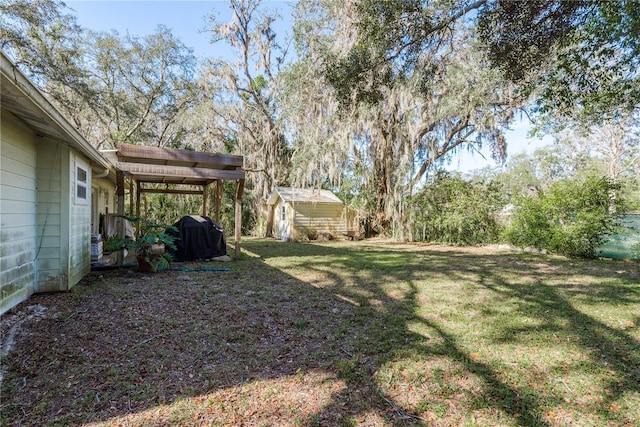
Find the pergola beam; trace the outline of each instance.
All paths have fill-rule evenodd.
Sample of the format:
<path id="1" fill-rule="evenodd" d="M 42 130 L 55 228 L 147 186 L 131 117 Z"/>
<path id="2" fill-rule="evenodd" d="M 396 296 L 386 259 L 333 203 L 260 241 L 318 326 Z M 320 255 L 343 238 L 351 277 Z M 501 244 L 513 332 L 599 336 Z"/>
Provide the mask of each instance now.
<path id="1" fill-rule="evenodd" d="M 217 153 L 208 153 L 184 150 L 177 150 L 159 147 L 125 144 L 119 144 L 117 154 L 119 161 L 130 162 L 136 162 L 149 164 L 168 165 L 216 169 L 229 169 L 242 168 L 243 164 L 243 156 Z"/>
<path id="2" fill-rule="evenodd" d="M 147 182 L 164 182 L 161 178 L 185 178 L 189 179 L 210 180 L 222 179 L 231 180 L 245 180 L 245 172 L 241 169 L 228 170 L 224 169 L 213 169 L 177 166 L 157 165 L 122 162 L 117 162 L 116 167 L 122 171 L 127 172 L 136 177 L 140 177 L 140 181 Z M 151 180 L 151 177 L 159 178 L 159 181 Z M 184 183 L 189 184 L 186 180 Z"/>
<path id="3" fill-rule="evenodd" d="M 203 190 L 192 190 L 170 189 L 164 189 L 144 188 L 140 188 L 140 193 L 144 193 L 165 194 L 174 194 L 197 195 L 203 195 Z"/>

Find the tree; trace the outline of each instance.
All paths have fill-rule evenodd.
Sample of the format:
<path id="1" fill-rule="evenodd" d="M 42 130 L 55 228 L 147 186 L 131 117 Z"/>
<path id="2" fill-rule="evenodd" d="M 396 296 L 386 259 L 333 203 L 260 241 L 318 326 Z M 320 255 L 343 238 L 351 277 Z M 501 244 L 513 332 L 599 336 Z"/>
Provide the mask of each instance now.
<path id="1" fill-rule="evenodd" d="M 0 5 L 0 32 L 2 36 L 0 47 L 31 80 L 38 85 L 39 89 L 48 94 L 59 106 L 76 105 L 91 91 L 86 81 L 88 77 L 82 59 L 83 29 L 77 24 L 74 16 L 64 13 L 65 8 L 64 3 L 54 0 L 1 0 Z M 55 93 L 51 93 L 50 87 L 51 83 L 66 88 L 67 95 L 62 99 L 56 99 Z"/>
<path id="2" fill-rule="evenodd" d="M 282 122 L 292 143 L 292 152 L 290 174 L 291 185 L 303 187 L 332 187 L 335 191 L 345 179 L 355 179 L 353 158 L 349 153 L 354 143 L 354 121 L 355 115 L 352 110 L 340 110 L 339 101 L 322 71 L 333 50 L 341 48 L 341 43 L 349 43 L 341 37 L 345 34 L 339 29 L 343 22 L 339 17 L 350 6 L 350 2 L 318 1 L 299 1 L 294 12 L 294 44 L 297 60 L 287 65 L 280 74 L 282 86 L 280 101 Z"/>
<path id="3" fill-rule="evenodd" d="M 547 114 L 559 114 L 565 117 L 579 113 L 596 121 L 635 109 L 640 99 L 640 80 L 637 73 L 640 55 L 640 15 L 636 0 L 543 0 L 532 2 L 521 2 L 494 0 L 468 0 L 452 2 L 363 0 L 355 7 L 359 37 L 347 55 L 340 57 L 334 70 L 329 70 L 334 86 L 352 98 L 377 102 L 380 98 L 379 88 L 410 74 L 422 73 L 427 81 L 434 70 L 421 60 L 423 53 L 433 51 L 447 43 L 456 25 L 477 26 L 481 42 L 492 65 L 538 101 L 538 111 Z"/>
<path id="4" fill-rule="evenodd" d="M 180 118 L 192 108 L 196 99 L 196 90 L 193 75 L 197 63 L 192 51 L 175 38 L 168 28 L 159 26 L 154 34 L 143 37 L 125 36 L 121 38 L 117 33 L 87 33 L 87 44 L 84 59 L 88 65 L 90 86 L 98 98 L 88 97 L 84 100 L 94 108 L 99 125 L 91 136 L 99 147 L 113 147 L 122 142 L 165 147 L 182 148 L 182 139 L 189 130 L 180 124 Z M 79 116 L 78 111 L 68 111 L 75 117 Z M 85 121 L 83 128 L 89 126 Z"/>
<path id="5" fill-rule="evenodd" d="M 547 127 L 539 131 L 552 135 L 554 139 L 553 145 L 539 149 L 530 154 L 520 154 L 512 157 L 506 162 L 504 170 L 490 175 L 504 185 L 511 198 L 528 195 L 539 190 L 546 191 L 554 182 L 565 179 L 574 179 L 583 180 L 590 175 L 604 177 L 612 183 L 610 198 L 612 213 L 616 206 L 615 199 L 620 192 L 627 202 L 636 206 L 640 200 L 637 194 L 637 184 L 640 174 L 637 164 L 640 159 L 640 131 L 637 115 L 626 115 L 618 119 L 610 120 L 600 125 L 594 125 L 579 119 L 547 122 Z"/>
<path id="6" fill-rule="evenodd" d="M 354 34 L 351 40 L 327 62 L 326 73 L 329 81 L 336 90 L 339 98 L 343 103 L 354 102 L 376 103 L 382 100 L 384 96 L 379 89 L 400 83 L 408 76 L 420 76 L 423 83 L 427 83 L 439 70 L 438 63 L 447 56 L 447 48 L 465 23 L 461 23 L 467 14 L 484 4 L 486 0 L 469 0 L 454 2 L 363 0 L 346 6 L 357 17 L 349 18 L 349 14 L 345 12 L 347 23 L 342 30 Z M 427 85 L 415 87 L 427 94 L 429 89 Z"/>
<path id="7" fill-rule="evenodd" d="M 640 98 L 640 79 L 636 71 L 640 62 L 640 17 L 637 0 L 610 1 L 606 0 L 543 0 L 534 2 L 517 2 L 503 1 L 487 2 L 478 15 L 479 31 L 493 65 L 504 71 L 506 76 L 512 80 L 528 87 L 536 95 L 539 112 L 565 117 L 581 115 L 596 123 L 636 109 Z"/>
<path id="8" fill-rule="evenodd" d="M 81 70 L 77 84 L 69 84 L 44 70 L 40 70 L 47 80 L 45 90 L 75 123 L 81 133 L 98 148 L 113 148 L 123 142 L 148 145 L 180 147 L 185 129 L 179 125 L 179 119 L 192 105 L 196 95 L 191 77 L 195 66 L 195 59 L 190 50 L 175 39 L 168 29 L 159 27 L 155 33 L 142 38 L 130 36 L 121 37 L 116 33 L 94 33 L 84 29 L 75 54 Z"/>
<path id="9" fill-rule="evenodd" d="M 608 121 L 599 126 L 593 125 L 587 128 L 574 127 L 580 145 L 583 151 L 590 153 L 601 162 L 603 174 L 614 183 L 626 178 L 633 178 L 638 176 L 640 172 L 637 166 L 640 159 L 640 121 L 637 114 Z"/>
<path id="10" fill-rule="evenodd" d="M 196 61 L 191 51 L 174 37 L 167 28 L 159 27 L 156 32 L 145 37 L 121 36 L 116 33 L 95 33 L 77 26 L 74 16 L 63 13 L 65 4 L 56 1 L 40 0 L 33 2 L 7 0 L 2 3 L 3 13 L 7 12 L 7 26 L 3 23 L 3 33 L 8 35 L 7 40 L 3 38 L 2 47 L 10 52 L 16 61 L 77 127 L 84 136 L 98 148 L 112 148 L 122 142 L 161 146 L 180 147 L 188 129 L 180 124 L 181 116 L 192 107 L 196 92 L 192 83 Z"/>
<path id="11" fill-rule="evenodd" d="M 323 102 L 314 108 L 316 120 L 311 128 L 321 130 L 317 138 L 308 140 L 310 144 L 329 141 L 330 148 L 341 154 L 322 156 L 345 170 L 341 177 L 352 185 L 358 185 L 361 199 L 357 204 L 367 212 L 367 223 L 372 233 L 392 235 L 402 239 L 410 235 L 409 215 L 403 200 L 419 186 L 432 167 L 462 149 L 473 150 L 486 143 L 492 145 L 495 159 L 504 159 L 505 143 L 501 130 L 511 119 L 522 101 L 513 86 L 505 82 L 496 71 L 484 66 L 486 61 L 475 43 L 473 32 L 463 27 L 449 26 L 446 42 L 419 53 L 420 66 L 398 75 L 388 63 L 379 63 L 390 75 L 379 81 L 372 74 L 378 69 L 362 62 L 362 72 L 368 76 L 361 80 L 350 66 L 364 57 L 353 49 L 368 47 L 362 52 L 366 57 L 373 49 L 360 42 L 368 35 L 367 30 L 376 26 L 363 26 L 351 18 L 355 15 L 337 9 L 334 2 L 305 2 L 307 13 L 296 26 L 302 34 L 303 46 L 298 51 L 302 59 L 324 72 L 312 81 L 325 86 L 321 96 L 309 98 Z M 344 7 L 352 12 L 364 2 L 347 2 Z M 337 134 L 342 142 L 333 143 Z M 318 152 L 313 147 L 305 152 Z M 422 71 L 428 68 L 430 72 L 428 76 Z M 311 162 L 311 170 L 317 170 Z"/>
<path id="12" fill-rule="evenodd" d="M 0 15 L 2 19 L 0 23 L 0 32 L 2 36 L 0 47 L 3 51 L 8 52 L 14 56 L 17 62 L 24 60 L 33 60 L 36 54 L 40 54 L 38 47 L 32 43 L 34 39 L 44 40 L 57 33 L 63 23 L 76 23 L 72 16 L 62 13 L 65 4 L 60 1 L 56 0 L 0 0 Z"/>
<path id="13" fill-rule="evenodd" d="M 235 50 L 239 59 L 235 62 L 222 60 L 213 60 L 208 62 L 206 71 L 210 94 L 214 97 L 212 107 L 219 133 L 225 135 L 225 139 L 235 145 L 234 149 L 245 156 L 245 165 L 256 201 L 264 200 L 276 186 L 287 183 L 291 153 L 280 118 L 281 107 L 278 103 L 280 88 L 279 68 L 286 56 L 286 51 L 278 45 L 272 26 L 277 18 L 276 14 L 260 9 L 260 0 L 230 0 L 233 17 L 230 22 L 220 23 L 210 15 L 210 30 L 213 42 L 226 42 Z"/>
<path id="14" fill-rule="evenodd" d="M 367 143 L 366 148 L 354 145 L 354 155 L 363 165 L 362 172 L 367 176 L 373 187 L 373 215 L 381 232 L 385 233 L 387 227 L 401 231 L 399 238 L 408 233 L 411 227 L 402 201 L 404 197 L 413 193 L 431 168 L 453 155 L 459 150 L 474 150 L 486 143 L 491 145 L 494 158 L 500 162 L 506 156 L 506 143 L 501 131 L 512 118 L 520 103 L 517 93 L 492 70 L 481 66 L 482 54 L 462 37 L 447 48 L 443 59 L 435 58 L 443 52 L 437 52 L 432 59 L 440 71 L 430 80 L 428 95 L 415 87 L 425 84 L 421 76 L 416 76 L 403 85 L 397 84 L 385 90 L 384 100 L 376 104 L 361 107 L 359 133 L 361 141 Z"/>
<path id="15" fill-rule="evenodd" d="M 588 174 L 599 174 L 593 163 L 593 159 L 586 152 L 576 149 L 574 144 L 555 144 L 551 146 L 538 149 L 530 154 L 523 153 L 517 154 L 509 158 L 502 169 L 493 175 L 494 179 L 503 185 L 508 196 L 513 199 L 534 194 L 539 191 L 548 189 L 553 183 L 559 180 L 576 177 Z"/>
<path id="16" fill-rule="evenodd" d="M 563 148 L 564 152 L 590 159 L 590 168 L 608 179 L 617 187 L 611 191 L 611 210 L 614 211 L 616 206 L 615 199 L 618 194 L 618 187 L 624 192 L 629 192 L 640 177 L 640 173 L 637 166 L 640 156 L 640 124 L 637 114 L 625 114 L 618 118 L 609 120 L 596 125 L 585 122 L 579 118 L 563 123 L 556 135 L 555 140 L 556 145 Z"/>

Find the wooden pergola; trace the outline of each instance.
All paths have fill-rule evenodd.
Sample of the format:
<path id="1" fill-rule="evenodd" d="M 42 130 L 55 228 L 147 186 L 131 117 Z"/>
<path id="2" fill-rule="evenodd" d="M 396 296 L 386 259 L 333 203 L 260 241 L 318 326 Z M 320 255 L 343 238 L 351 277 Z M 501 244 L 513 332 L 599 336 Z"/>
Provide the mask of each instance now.
<path id="1" fill-rule="evenodd" d="M 235 258 L 239 259 L 241 248 L 241 198 L 244 187 L 245 173 L 243 169 L 243 156 L 182 150 L 126 144 L 120 144 L 117 149 L 105 153 L 116 166 L 118 215 L 123 215 L 125 210 L 125 178 L 130 179 L 130 215 L 139 216 L 141 195 L 145 193 L 186 194 L 194 194 L 203 196 L 203 216 L 207 215 L 207 201 L 210 190 L 210 185 L 214 184 L 212 193 L 215 201 L 215 220 L 219 223 L 220 203 L 222 192 L 222 181 L 227 180 L 236 181 L 234 229 L 235 249 Z M 135 183 L 135 214 L 133 210 L 133 183 Z M 164 188 L 155 184 L 166 184 Z M 194 190 L 194 186 L 201 189 Z"/>

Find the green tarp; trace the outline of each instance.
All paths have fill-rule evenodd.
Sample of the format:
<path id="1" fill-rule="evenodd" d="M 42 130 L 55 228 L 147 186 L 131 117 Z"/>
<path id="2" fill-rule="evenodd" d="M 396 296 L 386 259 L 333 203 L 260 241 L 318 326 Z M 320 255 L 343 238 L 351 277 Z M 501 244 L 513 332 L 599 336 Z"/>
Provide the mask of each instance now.
<path id="1" fill-rule="evenodd" d="M 636 246 L 640 244 L 640 214 L 627 214 L 622 217 L 621 225 L 624 227 L 624 230 L 617 234 L 610 236 L 608 241 L 598 250 L 597 255 L 604 258 L 623 259 L 631 259 L 636 258 L 640 255 L 638 252 L 640 248 Z"/>

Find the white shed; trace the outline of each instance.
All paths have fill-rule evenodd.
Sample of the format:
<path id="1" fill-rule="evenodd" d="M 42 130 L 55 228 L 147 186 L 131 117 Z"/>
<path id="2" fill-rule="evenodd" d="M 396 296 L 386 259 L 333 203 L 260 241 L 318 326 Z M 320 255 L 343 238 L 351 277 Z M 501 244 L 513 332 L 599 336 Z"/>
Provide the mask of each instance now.
<path id="1" fill-rule="evenodd" d="M 91 268 L 91 235 L 100 211 L 113 204 L 115 172 L 111 163 L 95 150 L 26 77 L 1 53 L 1 73 L 0 216 L 0 315 L 37 292 L 64 291 L 74 286 Z M 92 194 L 102 199 L 92 201 Z"/>
<path id="2" fill-rule="evenodd" d="M 266 227 L 271 227 L 272 235 L 281 240 L 287 241 L 308 238 L 312 239 L 321 234 L 328 234 L 333 236 L 342 235 L 351 229 L 348 212 L 342 201 L 333 193 L 327 190 L 277 187 L 270 196 L 267 203 L 268 207 L 268 214 L 271 219 Z"/>

